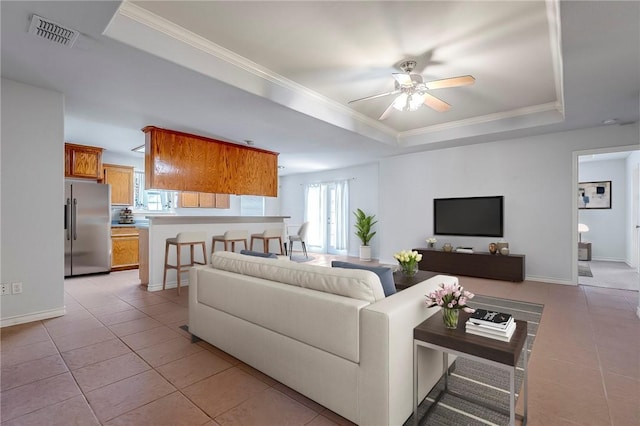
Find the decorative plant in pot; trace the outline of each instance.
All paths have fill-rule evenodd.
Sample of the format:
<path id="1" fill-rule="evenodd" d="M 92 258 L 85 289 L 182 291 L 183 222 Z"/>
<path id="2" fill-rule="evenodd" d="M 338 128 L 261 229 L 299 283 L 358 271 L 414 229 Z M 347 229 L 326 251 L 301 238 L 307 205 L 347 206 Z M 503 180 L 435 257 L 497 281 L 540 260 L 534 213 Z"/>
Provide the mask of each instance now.
<path id="1" fill-rule="evenodd" d="M 369 245 L 370 241 L 376 233 L 372 228 L 377 222 L 375 219 L 375 215 L 368 215 L 358 208 L 354 213 L 356 220 L 355 226 L 356 230 L 355 235 L 359 237 L 362 243 L 360 247 L 360 260 L 364 260 L 368 261 L 371 260 L 371 248 Z"/>

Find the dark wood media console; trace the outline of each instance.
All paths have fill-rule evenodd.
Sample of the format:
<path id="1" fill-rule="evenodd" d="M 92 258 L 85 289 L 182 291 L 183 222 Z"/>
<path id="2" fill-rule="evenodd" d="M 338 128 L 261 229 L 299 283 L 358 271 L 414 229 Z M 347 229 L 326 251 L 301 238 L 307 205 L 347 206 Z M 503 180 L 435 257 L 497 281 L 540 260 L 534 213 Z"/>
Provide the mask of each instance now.
<path id="1" fill-rule="evenodd" d="M 422 259 L 419 263 L 419 269 L 429 271 L 445 273 L 453 275 L 462 275 L 475 277 L 517 282 L 522 282 L 525 278 L 525 255 L 511 254 L 507 256 L 485 252 L 463 253 L 424 249 L 414 249 L 423 255 Z"/>

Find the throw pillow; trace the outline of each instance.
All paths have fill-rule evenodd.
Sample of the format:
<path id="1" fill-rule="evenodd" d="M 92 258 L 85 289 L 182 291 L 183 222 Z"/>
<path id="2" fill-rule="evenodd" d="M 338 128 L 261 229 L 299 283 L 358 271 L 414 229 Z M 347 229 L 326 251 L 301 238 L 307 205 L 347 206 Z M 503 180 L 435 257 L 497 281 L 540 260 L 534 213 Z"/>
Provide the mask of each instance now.
<path id="1" fill-rule="evenodd" d="M 277 259 L 279 257 L 274 253 L 268 253 L 258 252 L 247 250 L 241 250 L 240 254 L 246 255 L 260 257 Z"/>
<path id="2" fill-rule="evenodd" d="M 331 266 L 334 267 L 349 269 L 357 269 L 368 270 L 375 273 L 379 277 L 385 296 L 387 297 L 395 293 L 396 293 L 396 289 L 391 268 L 383 267 L 377 267 L 358 264 L 340 261 L 332 261 Z"/>

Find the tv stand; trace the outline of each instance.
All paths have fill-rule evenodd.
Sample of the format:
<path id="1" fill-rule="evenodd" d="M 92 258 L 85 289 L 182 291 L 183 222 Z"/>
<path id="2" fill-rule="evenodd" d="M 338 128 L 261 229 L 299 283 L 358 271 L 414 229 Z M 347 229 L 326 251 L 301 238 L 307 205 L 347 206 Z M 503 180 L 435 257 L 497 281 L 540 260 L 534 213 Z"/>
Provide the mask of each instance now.
<path id="1" fill-rule="evenodd" d="M 464 253 L 456 252 L 448 252 L 423 248 L 413 249 L 417 251 L 423 256 L 419 264 L 419 269 L 423 270 L 450 274 L 517 282 L 524 281 L 525 275 L 525 255 L 511 254 L 507 256 L 485 252 Z"/>

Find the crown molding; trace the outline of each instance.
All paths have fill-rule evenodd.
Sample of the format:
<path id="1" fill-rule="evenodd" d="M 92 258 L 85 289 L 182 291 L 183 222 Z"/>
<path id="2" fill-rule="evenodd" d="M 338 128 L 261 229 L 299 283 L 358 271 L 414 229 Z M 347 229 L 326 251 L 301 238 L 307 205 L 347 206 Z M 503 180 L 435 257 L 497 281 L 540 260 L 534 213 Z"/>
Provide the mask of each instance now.
<path id="1" fill-rule="evenodd" d="M 139 6 L 127 1 L 123 2 L 103 34 L 213 78 L 301 113 L 390 145 L 400 146 L 415 145 L 406 139 L 424 136 L 423 144 L 449 139 L 456 134 L 475 135 L 483 134 L 482 125 L 504 125 L 503 131 L 529 127 L 533 125 L 556 123 L 564 119 L 564 108 L 562 78 L 562 66 L 559 9 L 559 0 L 546 0 L 552 54 L 553 58 L 556 96 L 557 101 L 498 113 L 438 124 L 406 131 L 397 131 L 384 123 L 363 114 L 299 84 Z M 163 48 L 163 42 L 172 43 L 174 50 Z M 207 62 L 206 57 L 217 58 Z M 498 131 L 496 126 L 490 133 Z"/>
<path id="2" fill-rule="evenodd" d="M 490 122 L 494 122 L 511 119 L 516 117 L 520 117 L 549 112 L 557 112 L 562 113 L 562 110 L 557 102 L 552 102 L 543 104 L 525 107 L 513 110 L 473 117 L 468 119 L 458 120 L 412 130 L 399 133 L 399 139 L 408 137 L 417 136 L 437 132 L 447 131 L 457 128 L 473 126 Z"/>
<path id="3" fill-rule="evenodd" d="M 126 18 L 182 43 L 192 48 L 212 56 L 262 79 L 289 90 L 306 99 L 319 103 L 324 107 L 370 127 L 391 137 L 397 142 L 398 132 L 378 121 L 368 117 L 299 84 L 219 45 L 135 4 L 124 1 L 115 15 Z M 209 76 L 234 85 L 220 76 L 209 74 Z M 110 24 L 105 31 L 105 35 L 109 35 Z M 190 68 L 188 63 L 181 63 L 185 67 Z M 296 109 L 289 105 L 284 105 L 290 108 Z"/>

